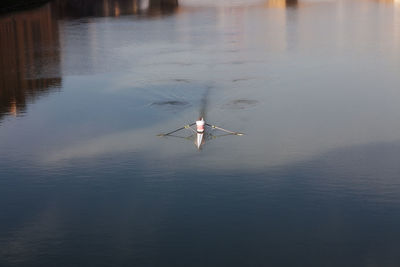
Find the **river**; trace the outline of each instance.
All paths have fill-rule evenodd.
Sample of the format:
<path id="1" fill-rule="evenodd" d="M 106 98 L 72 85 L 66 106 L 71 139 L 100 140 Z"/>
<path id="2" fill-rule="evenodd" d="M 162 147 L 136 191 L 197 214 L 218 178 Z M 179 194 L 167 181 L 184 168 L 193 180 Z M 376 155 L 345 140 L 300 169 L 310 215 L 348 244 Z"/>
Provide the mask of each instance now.
<path id="1" fill-rule="evenodd" d="M 79 1 L 56 0 L 38 8 L 0 16 L 0 266 L 399 266 L 400 224 L 400 8 L 399 0 L 178 0 L 91 0 Z M 207 122 L 244 135 L 232 135 L 213 129 L 197 149 L 195 134 L 186 128 L 173 136 L 157 136 L 193 122 L 203 115 Z"/>

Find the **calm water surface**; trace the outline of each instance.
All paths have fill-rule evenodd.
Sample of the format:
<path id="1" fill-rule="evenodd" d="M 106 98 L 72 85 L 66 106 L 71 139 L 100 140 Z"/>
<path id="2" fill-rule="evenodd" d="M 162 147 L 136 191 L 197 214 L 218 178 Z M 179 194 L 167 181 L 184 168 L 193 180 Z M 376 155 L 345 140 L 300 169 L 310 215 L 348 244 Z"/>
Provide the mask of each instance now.
<path id="1" fill-rule="evenodd" d="M 0 266 L 400 266 L 400 220 L 400 2 L 387 0 L 277 0 L 259 1 L 197 0 L 166 1 L 108 0 L 66 1 L 59 0 L 34 10 L 0 16 Z M 199 152 L 191 139 L 156 137 L 158 133 L 172 130 L 195 120 L 202 111 L 209 122 L 231 130 L 245 132 L 245 136 L 226 136 L 207 141 Z"/>

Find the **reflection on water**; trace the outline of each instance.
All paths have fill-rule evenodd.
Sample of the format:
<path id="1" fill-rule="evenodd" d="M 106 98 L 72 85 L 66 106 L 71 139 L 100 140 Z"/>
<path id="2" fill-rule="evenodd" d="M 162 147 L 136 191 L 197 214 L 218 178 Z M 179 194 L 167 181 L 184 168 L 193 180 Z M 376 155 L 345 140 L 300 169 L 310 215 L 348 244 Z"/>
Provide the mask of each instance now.
<path id="1" fill-rule="evenodd" d="M 2 37 L 0 43 L 1 61 L 0 70 L 0 116 L 3 117 L 5 113 L 15 115 L 25 112 L 26 104 L 45 92 L 60 87 L 62 79 L 61 70 L 61 56 L 60 39 L 59 24 L 58 20 L 72 18 L 82 18 L 130 15 L 158 16 L 173 13 L 178 10 L 178 2 L 174 0 L 133 0 L 105 0 L 101 1 L 93 0 L 79 1 L 57 0 L 41 8 L 10 15 L 3 15 L 0 19 L 0 28 Z M 313 1 L 283 0 L 258 1 L 268 8 L 282 8 L 295 7 L 300 4 L 309 3 Z M 287 38 L 288 32 L 277 33 L 276 39 L 270 41 L 270 45 L 275 45 L 277 49 L 288 49 Z M 393 35 L 398 41 L 400 38 L 398 16 L 394 16 L 394 27 Z M 287 14 L 283 13 L 274 21 L 288 30 L 286 24 Z M 67 54 L 64 59 L 69 70 L 76 60 L 73 55 Z M 182 6 L 202 6 L 204 2 L 200 4 L 196 1 L 184 0 L 180 2 Z M 398 0 L 377 0 L 377 2 L 385 4 L 397 4 Z M 239 1 L 220 1 L 225 5 L 243 3 Z M 232 81 L 241 81 L 247 79 L 236 78 Z M 218 4 L 218 2 L 210 2 L 209 5 Z M 188 61 L 181 64 L 190 64 Z M 175 79 L 178 80 L 185 81 L 185 79 Z"/>
<path id="2" fill-rule="evenodd" d="M 178 5 L 173 1 L 59 0 L 34 10 L 0 17 L 0 266 L 374 266 L 399 266 L 400 214 L 400 141 L 400 75 L 400 8 L 396 1 L 362 0 L 224 0 L 214 1 L 180 0 Z M 180 138 L 160 138 L 155 135 L 196 120 L 201 115 L 209 122 L 230 130 L 244 132 L 244 137 L 229 136 L 207 143 L 212 137 L 191 132 L 190 143 Z M 199 154 L 193 144 L 200 148 L 205 143 L 203 152 Z"/>
<path id="3" fill-rule="evenodd" d="M 282 8 L 291 7 L 295 7 L 297 6 L 299 1 L 297 0 L 270 0 L 266 2 L 267 7 L 274 8 Z"/>
<path id="4" fill-rule="evenodd" d="M 54 11 L 50 5 L 46 5 L 45 7 L 29 12 L 18 13 L 14 15 L 0 17 L 0 118 L 6 114 L 11 114 L 15 115 L 25 111 L 26 104 L 48 91 L 61 85 L 60 60 L 58 25 L 55 19 Z"/>
<path id="5" fill-rule="evenodd" d="M 95 17 L 99 17 L 116 16 L 137 14 L 135 15 L 157 16 L 170 14 L 174 12 L 178 5 L 177 0 L 104 0 L 100 1 L 96 0 L 87 0 L 83 1 L 77 0 L 57 0 L 55 4 L 60 18 L 72 18 Z"/>
<path id="6" fill-rule="evenodd" d="M 32 102 L 38 97 L 51 91 L 61 87 L 62 80 L 61 67 L 62 50 L 60 44 L 59 19 L 129 15 L 134 14 L 154 17 L 173 13 L 177 6 L 176 0 L 105 0 L 101 1 L 93 0 L 82 1 L 78 0 L 56 0 L 40 8 L 9 15 L 0 16 L 0 119 L 8 114 L 16 115 L 25 113 L 27 103 Z"/>
<path id="7" fill-rule="evenodd" d="M 229 8 L 232 7 L 236 8 L 240 7 L 244 7 L 246 8 L 251 6 L 255 7 L 256 6 L 264 6 L 270 8 L 276 8 L 297 7 L 299 0 L 249 0 L 245 1 L 239 0 L 205 0 L 201 1 L 193 0 L 178 0 L 180 6 L 185 7 L 225 7 Z"/>
<path id="8" fill-rule="evenodd" d="M 381 3 L 394 4 L 400 4 L 400 0 L 375 0 Z"/>

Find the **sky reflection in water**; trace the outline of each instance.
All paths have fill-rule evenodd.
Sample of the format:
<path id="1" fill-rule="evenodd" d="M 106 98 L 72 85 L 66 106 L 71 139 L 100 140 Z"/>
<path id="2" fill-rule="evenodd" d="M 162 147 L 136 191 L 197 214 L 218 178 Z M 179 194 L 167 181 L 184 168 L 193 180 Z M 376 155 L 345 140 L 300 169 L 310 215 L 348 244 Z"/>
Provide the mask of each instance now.
<path id="1" fill-rule="evenodd" d="M 0 47 L 0 215 L 0 266 L 30 265 L 167 265 L 297 265 L 398 265 L 400 178 L 399 74 L 400 60 L 400 7 L 396 1 L 280 1 L 201 1 L 186 0 L 174 5 L 150 1 L 56 1 L 35 10 L 0 17 Z M 159 133 L 182 126 L 198 118 L 205 94 L 207 94 L 207 121 L 225 128 L 246 133 L 243 137 L 230 136 L 207 142 L 200 153 L 190 142 L 155 137 Z"/>

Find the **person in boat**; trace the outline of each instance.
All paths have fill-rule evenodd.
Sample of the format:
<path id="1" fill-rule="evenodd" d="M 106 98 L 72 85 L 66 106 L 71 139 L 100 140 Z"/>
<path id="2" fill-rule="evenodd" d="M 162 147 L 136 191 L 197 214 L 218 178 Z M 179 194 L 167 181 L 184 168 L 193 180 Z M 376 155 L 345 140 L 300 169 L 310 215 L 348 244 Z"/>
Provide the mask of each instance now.
<path id="1" fill-rule="evenodd" d="M 203 117 L 201 117 L 196 121 L 197 133 L 204 133 L 205 122 Z"/>

